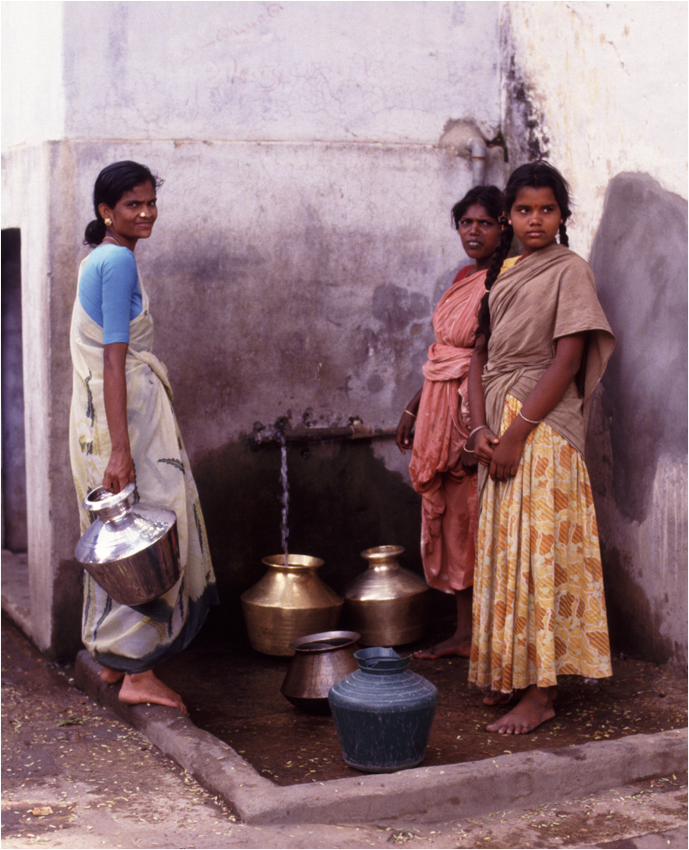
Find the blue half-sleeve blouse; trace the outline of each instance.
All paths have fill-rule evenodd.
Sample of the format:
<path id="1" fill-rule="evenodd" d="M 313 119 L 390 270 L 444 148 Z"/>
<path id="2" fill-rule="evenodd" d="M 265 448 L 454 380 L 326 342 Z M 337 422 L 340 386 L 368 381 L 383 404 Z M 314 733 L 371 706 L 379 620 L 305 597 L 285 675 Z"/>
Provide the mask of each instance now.
<path id="1" fill-rule="evenodd" d="M 79 280 L 78 293 L 79 301 L 90 318 L 103 328 L 103 345 L 120 342 L 129 343 L 129 323 L 142 312 L 142 298 L 138 280 L 138 271 L 133 252 L 125 247 L 113 245 L 100 245 L 91 252 L 84 265 Z"/>

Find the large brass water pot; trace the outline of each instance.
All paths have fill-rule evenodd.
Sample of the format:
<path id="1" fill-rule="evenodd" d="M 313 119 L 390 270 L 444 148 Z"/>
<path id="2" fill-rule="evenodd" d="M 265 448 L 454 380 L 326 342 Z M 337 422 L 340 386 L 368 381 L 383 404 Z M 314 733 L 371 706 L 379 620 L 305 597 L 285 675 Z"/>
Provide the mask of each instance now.
<path id="1" fill-rule="evenodd" d="M 359 649 L 358 641 L 360 634 L 347 631 L 331 631 L 302 637 L 292 642 L 291 646 L 295 651 L 281 688 L 281 693 L 297 708 L 308 713 L 321 714 L 330 714 L 328 694 L 331 687 L 346 676 L 358 669 L 358 663 L 353 654 Z"/>
<path id="2" fill-rule="evenodd" d="M 386 545 L 365 550 L 360 555 L 369 562 L 369 569 L 355 579 L 345 592 L 345 616 L 347 626 L 361 635 L 360 644 L 370 646 L 395 646 L 414 642 L 422 637 L 426 629 L 430 590 L 422 578 L 399 565 L 398 558 L 404 551 L 402 546 Z"/>
<path id="3" fill-rule="evenodd" d="M 269 569 L 260 581 L 241 596 L 241 602 L 251 645 L 255 650 L 269 655 L 292 656 L 296 650 L 290 645 L 293 641 L 304 636 L 336 629 L 344 601 L 319 578 L 317 571 L 324 563 L 321 559 L 309 556 L 288 554 L 286 561 L 284 555 L 269 556 L 261 560 Z"/>

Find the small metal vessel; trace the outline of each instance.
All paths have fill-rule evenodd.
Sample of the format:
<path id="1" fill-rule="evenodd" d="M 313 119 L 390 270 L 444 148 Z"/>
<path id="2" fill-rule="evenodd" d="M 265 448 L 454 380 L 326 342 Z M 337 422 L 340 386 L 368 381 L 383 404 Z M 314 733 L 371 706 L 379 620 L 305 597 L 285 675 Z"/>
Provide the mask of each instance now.
<path id="1" fill-rule="evenodd" d="M 391 646 L 407 644 L 420 639 L 425 632 L 430 598 L 430 589 L 421 577 L 399 566 L 398 557 L 405 551 L 402 546 L 386 545 L 365 550 L 360 555 L 369 562 L 369 569 L 357 577 L 345 592 L 345 616 L 347 626 L 361 634 L 361 644 L 371 646 Z"/>
<path id="2" fill-rule="evenodd" d="M 417 766 L 423 761 L 438 700 L 438 691 L 430 681 L 407 669 L 411 656 L 402 657 L 388 647 L 371 647 L 354 653 L 360 668 L 334 685 L 329 691 L 329 701 L 337 734 L 345 762 L 356 769 L 367 773 L 386 773 Z"/>
<path id="3" fill-rule="evenodd" d="M 81 506 L 91 514 L 93 522 L 75 546 L 75 557 L 106 592 L 117 602 L 124 605 L 140 605 L 162 596 L 173 587 L 180 577 L 179 550 L 175 511 L 140 503 L 129 504 L 136 485 L 131 483 L 116 495 L 101 487 L 91 490 Z"/>
<path id="4" fill-rule="evenodd" d="M 329 714 L 328 693 L 332 685 L 359 668 L 354 654 L 359 648 L 357 641 L 361 637 L 358 633 L 346 631 L 332 631 L 305 636 L 292 642 L 291 646 L 295 651 L 280 691 L 296 708 L 309 713 L 320 714 Z"/>
<path id="5" fill-rule="evenodd" d="M 269 568 L 263 578 L 240 597 L 251 645 L 255 650 L 269 655 L 290 656 L 295 652 L 291 642 L 303 636 L 336 629 L 344 600 L 327 586 L 317 575 L 317 571 L 324 563 L 321 559 L 309 556 L 288 554 L 286 561 L 284 554 L 263 558 L 261 562 Z"/>

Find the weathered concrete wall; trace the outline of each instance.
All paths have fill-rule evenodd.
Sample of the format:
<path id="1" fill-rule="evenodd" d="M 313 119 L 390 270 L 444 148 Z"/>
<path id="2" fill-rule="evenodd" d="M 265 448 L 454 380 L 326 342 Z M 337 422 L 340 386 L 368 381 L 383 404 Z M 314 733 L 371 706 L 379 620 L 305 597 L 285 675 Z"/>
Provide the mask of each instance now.
<path id="1" fill-rule="evenodd" d="M 131 156 L 152 165 L 167 180 L 160 191 L 160 212 L 153 238 L 137 247 L 138 262 L 154 306 L 156 350 L 169 367 L 176 399 L 175 406 L 199 485 L 221 588 L 228 606 L 263 573 L 259 558 L 279 551 L 279 456 L 276 446 L 253 451 L 247 438 L 257 420 L 269 426 L 280 416 L 289 416 L 293 426 L 345 424 L 354 414 L 373 426 L 394 423 L 421 383 L 420 370 L 429 343 L 431 309 L 461 263 L 461 244 L 450 224 L 449 209 L 470 185 L 466 162 L 432 146 L 368 146 L 184 142 L 137 145 L 65 143 L 73 152 L 80 222 L 89 220 L 89 186 L 101 162 Z M 388 438 L 369 445 L 311 446 L 308 458 L 297 448 L 289 450 L 291 549 L 324 557 L 323 577 L 340 591 L 364 566 L 360 550 L 387 542 L 398 542 L 409 550 L 406 565 L 418 567 L 419 500 L 405 482 L 408 462 Z M 497 182 L 503 179 L 500 151 L 488 175 Z M 75 231 L 72 256 L 85 254 Z M 68 256 L 62 269 L 73 278 L 73 261 Z"/>
<path id="2" fill-rule="evenodd" d="M 435 142 L 446 119 L 470 117 L 493 130 L 499 125 L 497 31 L 498 3 L 201 2 L 181 3 L 136 2 L 65 4 L 65 85 L 69 108 L 66 120 L 67 138 L 118 139 L 195 139 L 381 142 Z"/>
<path id="3" fill-rule="evenodd" d="M 686 196 L 687 162 L 687 63 L 686 58 L 687 4 L 680 2 L 506 2 L 501 4 L 501 41 L 503 130 L 515 165 L 543 155 L 560 168 L 572 185 L 575 205 L 570 246 L 583 256 L 588 258 L 602 212 L 608 182 L 620 172 L 646 172 L 664 188 Z"/>
<path id="4" fill-rule="evenodd" d="M 503 69 L 504 131 L 515 165 L 541 155 L 550 159 L 570 181 L 576 205 L 570 231 L 570 246 L 593 263 L 601 298 L 619 343 L 594 404 L 587 456 L 596 496 L 612 634 L 617 647 L 687 666 L 686 359 L 687 239 L 686 220 L 686 4 L 680 3 L 504 3 L 502 11 L 501 46 Z"/>
<path id="5" fill-rule="evenodd" d="M 62 3 L 62 62 L 53 96 L 64 98 L 62 141 L 50 142 L 33 116 L 15 126 L 5 158 L 7 192 L 2 225 L 21 228 L 28 318 L 24 365 L 33 486 L 43 486 L 31 504 L 29 556 L 34 616 L 39 646 L 63 653 L 76 639 L 79 570 L 71 560 L 77 525 L 67 451 L 66 427 L 71 387 L 68 330 L 84 226 L 92 216 L 91 193 L 96 174 L 108 162 L 129 157 L 146 163 L 165 178 L 154 237 L 137 248 L 138 263 L 152 299 L 157 351 L 170 368 L 178 415 L 200 489 L 224 603 L 222 621 L 235 621 L 238 593 L 261 577 L 260 557 L 279 551 L 279 457 L 275 446 L 253 451 L 247 438 L 257 420 L 267 425 L 288 414 L 293 424 L 335 425 L 357 415 L 372 426 L 395 422 L 420 383 L 433 306 L 464 258 L 450 223 L 450 207 L 472 186 L 469 161 L 438 145 L 447 123 L 468 117 L 491 139 L 499 129 L 497 4 L 167 3 L 163 22 L 160 3 Z M 291 549 L 324 557 L 323 577 L 339 590 L 365 566 L 358 552 L 381 543 L 400 543 L 410 550 L 404 565 L 418 568 L 418 500 L 406 482 L 408 460 L 388 441 L 289 449 Z M 505 181 L 501 148 L 489 151 L 488 180 Z M 29 168 L 41 200 L 27 205 L 21 184 Z M 46 374 L 39 385 L 32 376 L 37 358 Z M 35 242 L 36 228 L 45 228 L 45 243 Z M 75 626 L 69 640 L 63 624 Z"/>

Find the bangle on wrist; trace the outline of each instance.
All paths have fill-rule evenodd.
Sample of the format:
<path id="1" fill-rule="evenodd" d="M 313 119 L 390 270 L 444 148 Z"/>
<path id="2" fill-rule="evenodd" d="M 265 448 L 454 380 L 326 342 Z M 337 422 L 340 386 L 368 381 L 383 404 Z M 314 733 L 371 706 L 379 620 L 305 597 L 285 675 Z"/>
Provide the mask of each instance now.
<path id="1" fill-rule="evenodd" d="M 463 449 L 466 453 L 473 454 L 475 454 L 475 450 L 471 450 L 466 447 L 466 443 Z"/>
<path id="2" fill-rule="evenodd" d="M 483 424 L 485 425 L 478 426 L 471 431 L 469 435 L 468 439 L 472 439 L 470 438 L 479 431 L 483 429 L 488 429 L 489 427 L 490 426 Z"/>
<path id="3" fill-rule="evenodd" d="M 542 420 L 533 420 L 529 419 L 522 414 L 521 410 L 519 410 L 517 415 L 521 416 L 521 418 L 525 421 L 530 424 L 537 425 L 538 423 L 539 425 Z"/>
<path id="4" fill-rule="evenodd" d="M 404 411 L 406 413 L 410 415 L 414 418 L 417 418 L 416 414 L 413 413 L 409 410 L 405 408 Z"/>

